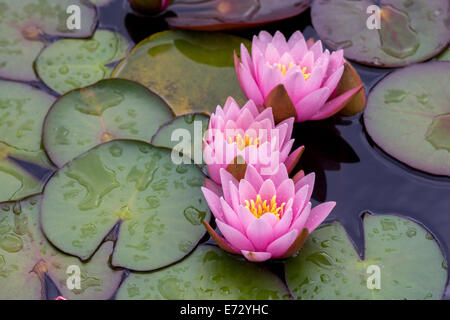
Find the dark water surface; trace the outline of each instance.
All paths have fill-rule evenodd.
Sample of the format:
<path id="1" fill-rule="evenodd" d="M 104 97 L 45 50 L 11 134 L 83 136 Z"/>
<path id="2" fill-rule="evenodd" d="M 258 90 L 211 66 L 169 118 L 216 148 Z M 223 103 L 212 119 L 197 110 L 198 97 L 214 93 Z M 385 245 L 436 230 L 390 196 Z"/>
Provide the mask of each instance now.
<path id="1" fill-rule="evenodd" d="M 355 116 L 342 118 L 336 117 L 322 121 L 298 124 L 293 128 L 297 146 L 306 145 L 306 150 L 297 168 L 316 173 L 316 185 L 313 196 L 316 201 L 336 201 L 337 205 L 326 221 L 340 221 L 353 241 L 358 252 L 363 258 L 364 244 L 361 215 L 365 212 L 384 214 L 394 214 L 408 217 L 422 224 L 436 237 L 448 262 L 450 246 L 450 178 L 433 176 L 410 168 L 387 155 L 373 143 L 364 128 L 361 114 Z M 99 20 L 99 29 L 110 29 L 123 33 L 131 42 L 136 43 L 155 33 L 169 28 L 162 17 L 144 18 L 132 12 L 125 0 L 115 0 L 108 5 L 98 8 Z M 263 29 L 273 33 L 278 29 L 288 37 L 296 30 L 303 30 L 306 36 L 314 36 L 314 31 L 311 27 L 310 14 L 309 10 L 298 16 L 287 20 L 262 27 L 232 33 L 249 39 Z M 369 68 L 353 64 L 357 69 L 364 82 L 367 91 L 380 79 L 393 70 Z M 279 262 L 268 266 L 282 276 L 282 266 Z M 450 290 L 448 286 L 444 298 L 450 298 Z M 35 84 L 49 92 L 43 83 Z M 49 173 L 34 173 L 47 178 Z"/>

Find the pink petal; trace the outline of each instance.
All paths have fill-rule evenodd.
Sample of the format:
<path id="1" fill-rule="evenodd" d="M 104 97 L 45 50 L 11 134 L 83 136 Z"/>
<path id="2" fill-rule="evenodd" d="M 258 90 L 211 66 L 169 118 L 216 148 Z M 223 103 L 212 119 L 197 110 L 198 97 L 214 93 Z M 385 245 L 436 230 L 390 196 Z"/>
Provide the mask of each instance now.
<path id="1" fill-rule="evenodd" d="M 310 233 L 322 223 L 326 218 L 335 206 L 337 204 L 334 202 L 326 202 L 317 206 L 312 209 L 308 219 L 305 226 L 308 229 L 309 233 Z"/>
<path id="2" fill-rule="evenodd" d="M 273 230 L 271 226 L 265 221 L 260 219 L 256 219 L 247 227 L 246 234 L 248 238 L 253 244 L 257 251 L 264 251 L 269 243 L 273 240 Z"/>
<path id="3" fill-rule="evenodd" d="M 255 250 L 253 245 L 247 237 L 245 237 L 242 233 L 228 225 L 224 223 L 219 220 L 216 220 L 216 223 L 226 240 L 234 247 L 240 250 L 244 250 L 253 251 Z"/>
<path id="4" fill-rule="evenodd" d="M 230 180 L 236 187 L 238 184 L 238 183 L 234 177 L 228 172 L 224 169 L 222 169 L 224 168 L 220 169 L 220 179 L 223 190 L 223 194 L 226 201 L 231 201 L 230 188 Z"/>
<path id="5" fill-rule="evenodd" d="M 289 199 L 293 198 L 295 194 L 295 190 L 294 183 L 291 179 L 286 179 L 278 186 L 276 192 L 277 198 L 277 202 L 281 203 L 285 202 L 286 203 Z"/>
<path id="6" fill-rule="evenodd" d="M 218 184 L 211 180 L 207 178 L 205 178 L 205 187 L 216 194 L 218 197 L 222 196 L 222 188 Z"/>
<path id="7" fill-rule="evenodd" d="M 241 65 L 240 69 L 239 67 L 238 77 L 241 87 L 247 98 L 253 100 L 258 106 L 263 105 L 264 101 L 263 97 L 260 90 L 257 85 L 254 78 L 252 76 L 250 71 Z"/>
<path id="8" fill-rule="evenodd" d="M 297 121 L 300 122 L 310 120 L 325 103 L 331 93 L 328 88 L 324 87 L 312 92 L 297 103 L 297 105 L 295 106 L 297 114 Z"/>
<path id="9" fill-rule="evenodd" d="M 295 31 L 291 36 L 288 41 L 288 45 L 291 50 L 299 41 L 304 40 L 304 36 L 303 35 L 300 31 Z"/>
<path id="10" fill-rule="evenodd" d="M 265 180 L 262 185 L 259 191 L 259 193 L 263 201 L 265 200 L 270 201 L 275 194 L 276 196 L 276 189 L 274 183 L 271 181 L 273 180 Z"/>
<path id="11" fill-rule="evenodd" d="M 315 180 L 315 173 L 313 172 L 304 177 L 299 181 L 295 184 L 295 189 L 297 193 L 303 186 L 307 185 L 309 186 L 307 196 L 308 202 L 311 197 L 314 188 Z"/>
<path id="12" fill-rule="evenodd" d="M 339 112 L 362 87 L 362 84 L 344 93 L 330 101 L 327 102 L 315 115 L 311 117 L 311 120 L 321 120 L 330 117 L 335 114 Z"/>
<path id="13" fill-rule="evenodd" d="M 258 109 L 253 100 L 249 100 L 243 107 L 242 110 L 246 109 L 247 110 L 252 114 L 253 119 L 257 117 L 259 113 Z"/>
<path id="14" fill-rule="evenodd" d="M 250 223 L 257 219 L 247 208 L 241 205 L 240 205 L 237 212 L 239 219 L 241 222 L 241 223 L 245 230 L 246 230 Z"/>
<path id="15" fill-rule="evenodd" d="M 279 218 L 273 214 L 268 212 L 269 213 L 266 213 L 259 218 L 260 219 L 264 221 L 268 224 L 269 224 L 273 229 L 278 222 L 279 222 Z"/>
<path id="16" fill-rule="evenodd" d="M 271 253 L 273 258 L 277 258 L 283 256 L 283 255 L 289 248 L 294 242 L 298 236 L 299 232 L 299 231 L 294 229 L 275 240 L 271 243 L 268 246 L 266 250 L 267 251 Z"/>
<path id="17" fill-rule="evenodd" d="M 314 53 L 315 62 L 323 52 L 323 48 L 322 43 L 320 40 L 316 42 L 315 43 L 309 50 Z"/>
<path id="18" fill-rule="evenodd" d="M 255 189 L 251 183 L 247 180 L 245 179 L 241 179 L 239 183 L 239 192 L 240 204 L 244 205 L 246 200 L 248 201 L 256 199 L 257 193 Z"/>
<path id="19" fill-rule="evenodd" d="M 298 216 L 302 211 L 303 210 L 306 203 L 311 199 L 307 197 L 310 193 L 310 187 L 309 185 L 305 185 L 302 187 L 296 192 L 293 204 L 294 219 L 296 219 Z"/>
<path id="20" fill-rule="evenodd" d="M 293 213 L 291 208 L 287 210 L 285 210 L 285 211 L 281 218 L 275 226 L 274 229 L 274 238 L 277 238 L 286 233 L 291 225 L 293 218 Z"/>
<path id="21" fill-rule="evenodd" d="M 268 252 L 253 252 L 249 251 L 241 250 L 241 252 L 247 260 L 251 261 L 252 262 L 262 262 L 270 259 L 271 258 L 271 254 Z"/>
<path id="22" fill-rule="evenodd" d="M 272 65 L 279 62 L 280 58 L 280 53 L 276 47 L 271 43 L 269 43 L 266 48 L 265 55 L 265 60 Z"/>
<path id="23" fill-rule="evenodd" d="M 282 55 L 290 50 L 288 46 L 287 43 L 285 36 L 281 32 L 277 31 L 274 36 L 272 40 L 272 44 L 276 47 L 280 55 Z"/>
<path id="24" fill-rule="evenodd" d="M 285 165 L 288 171 L 291 172 L 294 168 L 296 164 L 298 156 L 303 152 L 305 148 L 304 146 L 301 146 L 295 150 L 290 154 L 285 162 Z"/>
<path id="25" fill-rule="evenodd" d="M 218 219 L 224 221 L 224 215 L 219 198 L 214 192 L 206 188 L 202 187 L 201 189 L 210 209 L 217 220 Z"/>
<path id="26" fill-rule="evenodd" d="M 311 202 L 308 202 L 308 203 L 298 216 L 295 218 L 290 228 L 290 230 L 295 229 L 301 232 L 307 222 L 308 219 L 311 211 Z"/>
<path id="27" fill-rule="evenodd" d="M 224 216 L 224 220 L 221 220 L 230 226 L 243 233 L 246 231 L 244 230 L 242 225 L 236 213 L 230 206 L 223 198 L 220 198 L 220 202 Z"/>
<path id="28" fill-rule="evenodd" d="M 264 182 L 263 179 L 254 166 L 250 165 L 247 168 L 244 179 L 248 181 L 254 188 L 255 190 L 259 190 L 263 182 Z"/>
<path id="29" fill-rule="evenodd" d="M 272 180 L 276 187 L 277 187 L 284 181 L 289 178 L 287 170 L 284 163 L 280 163 L 278 170 L 269 178 Z"/>
<path id="30" fill-rule="evenodd" d="M 335 92 L 334 91 L 339 83 L 340 80 L 344 71 L 344 66 L 342 66 L 338 68 L 337 71 L 332 74 L 327 80 L 324 85 L 325 86 L 329 88 L 331 92 Z"/>

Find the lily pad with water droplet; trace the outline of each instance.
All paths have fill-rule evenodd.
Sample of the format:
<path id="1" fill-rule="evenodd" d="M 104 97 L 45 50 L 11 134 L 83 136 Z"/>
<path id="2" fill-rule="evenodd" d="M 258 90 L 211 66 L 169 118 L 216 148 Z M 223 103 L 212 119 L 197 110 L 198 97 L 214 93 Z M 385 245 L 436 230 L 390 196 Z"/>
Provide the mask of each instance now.
<path id="1" fill-rule="evenodd" d="M 176 1 L 166 9 L 176 14 L 176 17 L 170 17 L 166 19 L 170 26 L 185 29 L 215 31 L 222 30 L 239 29 L 255 27 L 285 19 L 298 15 L 304 11 L 309 7 L 309 0 L 285 0 L 281 1 L 265 0 L 252 0 L 248 1 L 236 0 L 208 0 L 204 1 L 189 0 L 185 1 Z"/>
<path id="2" fill-rule="evenodd" d="M 349 0 L 318 0 L 313 2 L 311 10 L 312 22 L 320 38 L 332 49 L 343 49 L 346 58 L 365 64 L 381 67 L 399 67 L 426 60 L 438 54 L 447 44 L 450 34 L 450 29 L 446 22 L 448 15 L 450 3 L 446 0 L 437 0 L 433 1 L 423 0 L 388 0 L 380 2 L 372 0 L 363 0 L 359 1 Z M 372 28 L 374 16 L 374 12 L 367 13 L 369 7 L 378 4 L 380 9 L 380 29 Z"/>
<path id="3" fill-rule="evenodd" d="M 210 220 L 210 212 L 200 189 L 204 182 L 204 177 L 198 166 L 185 164 L 175 165 L 171 158 L 170 149 L 156 147 L 144 142 L 128 140 L 118 140 L 102 144 L 75 159 L 60 169 L 47 183 L 41 207 L 41 216 L 44 233 L 53 244 L 62 251 L 79 257 L 84 260 L 92 255 L 108 233 L 118 224 L 120 225 L 112 259 L 112 265 L 140 271 L 154 270 L 179 260 L 190 252 L 205 234 L 205 230 L 202 224 L 203 219 Z M 82 232 L 88 225 L 89 233 Z"/>
<path id="4" fill-rule="evenodd" d="M 44 118 L 55 98 L 31 86 L 14 82 L 0 81 L 0 182 L 1 188 L 0 201 L 17 200 L 33 194 L 41 193 L 45 177 L 36 174 L 44 172 L 49 173 L 52 167 L 41 145 L 41 135 Z M 33 176 L 33 170 L 28 171 L 24 169 L 34 169 L 38 169 Z"/>
<path id="5" fill-rule="evenodd" d="M 233 50 L 239 51 L 241 42 L 249 45 L 249 41 L 243 38 L 225 34 L 178 31 L 165 31 L 154 35 L 138 44 L 127 58 L 121 62 L 113 72 L 113 76 L 137 81 L 145 85 L 166 100 L 174 112 L 179 115 L 195 112 L 213 112 L 217 105 L 222 105 L 229 96 L 233 96 L 237 102 L 243 105 L 246 101 L 236 76 L 233 59 Z"/>
<path id="6" fill-rule="evenodd" d="M 412 66 L 393 72 L 381 81 L 370 93 L 364 116 L 365 125 L 370 136 L 380 148 L 395 158 L 414 168 L 436 175 L 450 175 L 450 93 L 448 89 L 450 85 L 450 62 L 430 62 Z"/>
<path id="7" fill-rule="evenodd" d="M 125 57 L 128 52 L 129 46 L 128 41 L 121 34 L 106 30 L 97 30 L 92 38 L 88 39 L 65 39 L 55 42 L 44 50 L 36 61 L 36 69 L 37 73 L 47 86 L 59 93 L 64 93 L 73 89 L 78 88 L 92 84 L 104 78 L 109 77 L 113 69 L 107 65 Z"/>
<path id="8" fill-rule="evenodd" d="M 118 79 L 106 79 L 88 87 L 74 90 L 60 97 L 51 108 L 46 118 L 44 126 L 44 145 L 52 161 L 60 167 L 77 156 L 97 145 L 110 140 L 123 138 L 149 141 L 161 125 L 173 118 L 172 112 L 164 101 L 145 87 L 133 81 Z"/>
<path id="9" fill-rule="evenodd" d="M 16 80 L 27 81 L 37 81 L 38 79 L 33 69 L 33 63 L 40 52 L 46 45 L 46 36 L 76 37 L 80 38 L 92 36 L 97 22 L 95 7 L 88 2 L 80 0 L 22 0 L 18 1 L 0 0 L 0 77 Z M 77 14 L 78 10 L 67 12 L 71 4 L 79 9 L 79 17 L 71 16 Z M 71 23 L 78 17 L 79 25 Z"/>
<path id="10" fill-rule="evenodd" d="M 385 300 L 424 299 L 441 299 L 444 291 L 447 277 L 447 267 L 445 258 L 433 237 L 421 226 L 411 220 L 391 215 L 364 215 L 365 243 L 365 256 L 362 260 L 355 250 L 343 227 L 337 222 L 322 227 L 313 232 L 298 255 L 286 261 L 286 278 L 288 286 L 296 299 L 333 299 L 352 300 L 381 299 Z"/>
<path id="11" fill-rule="evenodd" d="M 194 300 L 238 300 L 250 300 L 289 299 L 290 295 L 282 281 L 260 264 L 251 263 L 240 257 L 230 255 L 215 246 L 207 245 L 201 245 L 192 254 L 179 263 L 163 269 L 149 273 L 131 273 L 121 286 L 115 298 L 120 299 L 160 299 L 179 300 L 183 299 Z"/>
<path id="12" fill-rule="evenodd" d="M 40 230 L 39 213 L 40 195 L 17 202 L 5 202 L 0 204 L 0 299 L 45 299 L 47 284 L 45 275 L 52 280 L 63 296 L 69 299 L 109 299 L 117 289 L 122 278 L 122 271 L 115 271 L 108 266 L 108 260 L 113 248 L 112 242 L 107 242 L 101 246 L 96 255 L 88 263 L 82 263 L 78 258 L 61 253 L 50 244 Z M 75 279 L 73 291 L 68 289 L 67 280 L 71 274 L 77 274 L 78 269 L 80 273 L 80 285 L 77 289 Z"/>
<path id="13" fill-rule="evenodd" d="M 166 147 L 183 153 L 187 157 L 193 160 L 197 164 L 203 163 L 203 149 L 202 151 L 203 136 L 208 127 L 209 117 L 204 114 L 188 114 L 177 118 L 162 126 L 154 136 L 151 143 L 157 146 Z"/>

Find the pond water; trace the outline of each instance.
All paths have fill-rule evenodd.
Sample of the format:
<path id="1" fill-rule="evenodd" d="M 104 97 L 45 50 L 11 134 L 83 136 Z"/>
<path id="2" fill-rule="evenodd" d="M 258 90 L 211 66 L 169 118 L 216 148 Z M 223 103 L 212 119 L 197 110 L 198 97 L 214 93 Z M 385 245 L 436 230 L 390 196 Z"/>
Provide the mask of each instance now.
<path id="1" fill-rule="evenodd" d="M 306 150 L 297 168 L 316 173 L 316 185 L 313 196 L 314 201 L 336 201 L 337 205 L 326 221 L 338 220 L 345 228 L 362 258 L 364 250 L 364 235 L 361 216 L 365 212 L 406 216 L 420 223 L 434 235 L 447 259 L 450 253 L 450 178 L 434 176 L 412 169 L 392 158 L 375 145 L 365 131 L 362 114 L 351 117 L 335 117 L 322 121 L 298 124 L 294 128 L 294 136 L 297 146 L 306 145 Z M 118 31 L 135 44 L 152 34 L 169 28 L 162 17 L 144 18 L 132 12 L 123 0 L 115 0 L 108 5 L 98 8 L 99 20 L 98 28 Z M 311 25 L 309 10 L 297 17 L 258 28 L 230 32 L 249 39 L 263 29 L 273 33 L 278 29 L 287 36 L 298 30 L 304 31 L 306 36 L 315 36 Z M 352 63 L 360 74 L 368 91 L 382 78 L 394 69 L 378 69 L 362 66 Z M 52 172 L 40 172 L 30 166 L 29 170 L 44 180 L 48 179 Z M 270 268 L 283 277 L 281 263 L 270 263 Z M 41 82 L 32 84 L 54 94 Z M 450 298 L 450 290 L 448 286 L 444 298 Z M 48 292 L 49 297 L 57 294 Z M 205 237 L 203 241 L 212 241 Z"/>

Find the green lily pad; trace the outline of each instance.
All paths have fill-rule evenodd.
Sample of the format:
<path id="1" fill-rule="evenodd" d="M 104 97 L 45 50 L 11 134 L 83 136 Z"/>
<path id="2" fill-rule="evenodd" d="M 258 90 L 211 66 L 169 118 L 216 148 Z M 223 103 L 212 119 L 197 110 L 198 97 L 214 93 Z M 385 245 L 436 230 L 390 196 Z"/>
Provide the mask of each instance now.
<path id="1" fill-rule="evenodd" d="M 202 114 L 188 114 L 177 118 L 162 126 L 154 136 L 152 140 L 152 144 L 158 146 L 165 147 L 176 150 L 183 153 L 183 155 L 193 160 L 198 164 L 203 161 L 202 138 L 208 127 L 209 120 L 209 116 Z M 177 129 L 186 130 L 176 132 Z M 194 155 L 197 155 L 197 159 L 194 159 Z M 195 145 L 194 138 L 197 143 Z"/>
<path id="2" fill-rule="evenodd" d="M 225 34 L 215 33 L 207 33 L 180 31 L 165 31 L 152 36 L 138 44 L 127 58 L 121 62 L 113 72 L 113 76 L 134 80 L 144 84 L 167 101 L 170 106 L 178 116 L 194 112 L 213 112 L 217 105 L 222 105 L 229 96 L 233 96 L 238 103 L 243 104 L 247 101 L 243 94 L 236 76 L 233 59 L 233 50 L 238 51 L 241 42 L 249 46 L 249 41 L 243 38 Z"/>
<path id="3" fill-rule="evenodd" d="M 286 278 L 288 286 L 295 297 L 299 299 L 391 299 L 397 300 L 410 299 L 441 299 L 444 291 L 447 277 L 447 267 L 445 259 L 438 245 L 432 236 L 418 224 L 410 220 L 392 215 L 379 215 L 373 216 L 366 214 L 364 218 L 365 242 L 365 257 L 362 261 L 354 248 L 343 227 L 337 222 L 320 228 L 313 232 L 298 255 L 286 261 Z M 379 284 L 375 279 L 379 275 Z"/>
<path id="4" fill-rule="evenodd" d="M 111 75 L 113 68 L 106 66 L 125 57 L 129 49 L 128 41 L 121 34 L 106 30 L 97 30 L 92 38 L 88 39 L 65 39 L 57 41 L 45 49 L 38 58 L 36 64 L 36 72 L 45 84 L 55 91 L 62 94 L 71 90 L 92 84 Z"/>
<path id="5" fill-rule="evenodd" d="M 116 299 L 162 299 L 179 300 L 183 299 L 194 300 L 208 299 L 223 300 L 231 300 L 235 299 L 246 300 L 290 299 L 290 295 L 282 281 L 260 264 L 251 263 L 239 257 L 230 255 L 215 246 L 207 245 L 201 245 L 193 253 L 182 261 L 172 266 L 156 271 L 148 273 L 131 273 L 121 286 L 117 294 Z"/>
<path id="6" fill-rule="evenodd" d="M 145 142 L 126 140 L 117 140 L 100 145 L 73 160 L 58 171 L 49 181 L 45 189 L 41 209 L 42 226 L 45 234 L 54 245 L 61 250 L 85 260 L 91 256 L 107 234 L 120 222 L 120 225 L 112 259 L 112 265 L 140 271 L 152 270 L 171 264 L 188 254 L 206 233 L 201 220 L 210 218 L 210 212 L 200 189 L 205 177 L 196 165 L 174 165 L 171 159 L 171 153 L 169 149 L 155 147 Z"/>
<path id="7" fill-rule="evenodd" d="M 437 60 L 440 61 L 450 61 L 450 48 L 446 48 L 448 49 L 446 50 L 437 57 Z"/>
<path id="8" fill-rule="evenodd" d="M 77 156 L 97 145 L 110 140 L 123 138 L 150 141 L 153 136 L 162 124 L 172 119 L 173 115 L 170 109 L 164 101 L 145 87 L 135 82 L 121 79 L 106 79 L 88 87 L 74 90 L 60 97 L 51 108 L 46 118 L 44 126 L 44 145 L 52 161 L 60 167 Z"/>
<path id="9" fill-rule="evenodd" d="M 52 167 L 44 151 L 41 147 L 41 133 L 45 115 L 53 102 L 54 98 L 46 93 L 28 85 L 6 81 L 0 81 L 0 180 L 1 188 L 0 201 L 17 200 L 42 191 L 43 184 L 38 177 L 33 176 L 26 172 L 21 164 L 28 163 L 31 165 L 49 169 Z"/>
<path id="10" fill-rule="evenodd" d="M 446 0 L 387 0 L 383 1 L 367 0 L 356 1 L 352 0 L 318 0 L 313 2 L 311 10 L 312 22 L 320 38 L 332 49 L 344 49 L 345 57 L 364 64 L 382 67 L 399 67 L 426 60 L 435 56 L 446 46 L 450 36 L 450 29 L 448 23 L 448 15 L 450 3 Z M 372 21 L 371 14 L 367 13 L 367 8 L 376 4 L 381 8 L 380 15 L 380 29 L 369 28 L 367 24 Z"/>
<path id="11" fill-rule="evenodd" d="M 103 244 L 96 255 L 87 263 L 83 263 L 77 258 L 59 252 L 48 242 L 40 230 L 39 215 L 39 207 L 40 195 L 18 202 L 6 202 L 0 204 L 0 288 L 0 299 L 45 299 L 46 282 L 44 280 L 44 273 L 48 276 L 58 288 L 63 296 L 69 299 L 109 299 L 118 287 L 122 277 L 122 271 L 115 271 L 106 264 L 114 246 L 110 241 Z M 69 266 L 77 266 L 80 271 L 80 288 L 71 290 L 67 286 L 67 280 L 70 275 L 66 272 Z"/>
<path id="12" fill-rule="evenodd" d="M 37 81 L 38 79 L 33 69 L 33 63 L 40 52 L 46 45 L 45 36 L 79 37 L 80 38 L 91 36 L 94 31 L 97 21 L 95 7 L 90 3 L 80 0 L 22 0 L 18 1 L 0 0 L 0 77 L 16 80 L 27 81 Z M 67 14 L 67 9 L 72 5 L 78 6 L 80 10 L 80 29 L 74 29 L 70 30 L 67 25 L 67 21 L 71 22 L 71 14 Z"/>
<path id="13" fill-rule="evenodd" d="M 429 62 L 412 66 L 393 72 L 381 81 L 370 93 L 364 116 L 365 125 L 369 134 L 376 144 L 389 154 L 400 161 L 414 168 L 433 174 L 450 176 L 450 93 L 448 89 L 450 85 L 450 62 Z"/>

